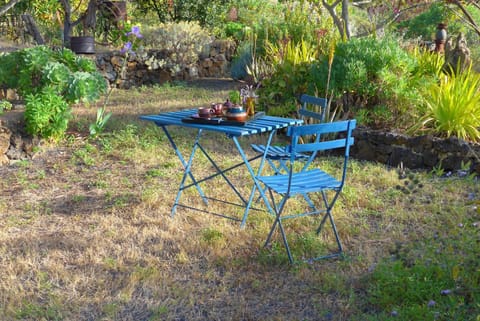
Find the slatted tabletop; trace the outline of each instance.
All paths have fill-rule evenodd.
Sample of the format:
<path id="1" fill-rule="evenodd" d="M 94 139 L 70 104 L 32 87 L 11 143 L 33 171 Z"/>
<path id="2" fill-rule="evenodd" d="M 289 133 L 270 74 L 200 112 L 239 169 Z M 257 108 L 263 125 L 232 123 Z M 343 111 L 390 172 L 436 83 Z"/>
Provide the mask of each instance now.
<path id="1" fill-rule="evenodd" d="M 183 122 L 182 119 L 187 118 L 197 113 L 197 109 L 191 109 L 185 110 L 167 112 L 155 115 L 148 115 L 140 116 L 140 119 L 154 122 L 157 126 L 167 126 L 174 125 L 212 131 L 221 132 L 233 137 L 253 135 L 295 125 L 301 124 L 302 120 L 298 119 L 269 116 L 265 115 L 248 121 L 243 125 L 231 125 L 192 123 Z"/>

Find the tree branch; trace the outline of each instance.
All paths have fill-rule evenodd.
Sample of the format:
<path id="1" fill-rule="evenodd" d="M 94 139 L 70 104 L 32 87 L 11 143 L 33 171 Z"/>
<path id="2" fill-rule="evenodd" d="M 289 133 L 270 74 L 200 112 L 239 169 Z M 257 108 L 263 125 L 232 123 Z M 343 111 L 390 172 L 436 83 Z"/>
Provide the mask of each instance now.
<path id="1" fill-rule="evenodd" d="M 324 0 L 322 0 L 322 3 L 325 8 L 326 8 L 333 20 L 342 38 L 345 34 L 344 26 L 342 22 L 336 14 L 335 11 L 335 7 L 343 0 L 337 0 L 331 5 L 330 5 Z"/>
<path id="2" fill-rule="evenodd" d="M 10 0 L 8 3 L 1 7 L 0 8 L 0 16 L 3 15 L 9 10 L 15 6 L 15 5 L 21 1 L 22 0 Z"/>
<path id="3" fill-rule="evenodd" d="M 480 35 L 479 28 L 479 27 L 472 16 L 465 7 L 459 0 L 451 0 L 450 2 L 457 6 L 466 18 L 477 34 Z M 472 2 L 472 3 L 478 8 L 478 4 L 474 2 Z"/>

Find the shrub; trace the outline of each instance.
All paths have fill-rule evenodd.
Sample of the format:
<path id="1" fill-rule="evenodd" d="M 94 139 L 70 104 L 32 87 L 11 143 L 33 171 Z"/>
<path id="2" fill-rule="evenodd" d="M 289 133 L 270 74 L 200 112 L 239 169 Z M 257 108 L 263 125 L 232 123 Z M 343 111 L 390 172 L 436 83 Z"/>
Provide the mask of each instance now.
<path id="1" fill-rule="evenodd" d="M 390 36 L 380 39 L 372 37 L 366 38 L 356 38 L 338 44 L 335 49 L 333 61 L 331 67 L 329 80 L 329 59 L 325 57 L 312 65 L 309 82 L 310 86 L 309 90 L 331 95 L 335 101 L 337 105 L 341 105 L 345 112 L 357 112 L 365 107 L 370 110 L 379 105 L 389 106 L 394 121 L 401 115 L 404 116 L 412 107 L 418 93 L 416 87 L 418 83 L 411 78 L 417 65 L 414 57 L 401 48 L 398 42 Z"/>
<path id="2" fill-rule="evenodd" d="M 436 27 L 439 22 L 446 21 L 448 20 L 448 10 L 446 10 L 445 5 L 441 3 L 434 3 L 425 11 L 409 19 L 400 22 L 400 23 L 393 25 L 396 29 L 403 31 L 404 37 L 409 39 L 414 38 L 420 37 L 425 40 L 432 40 L 434 35 L 436 31 Z"/>
<path id="3" fill-rule="evenodd" d="M 0 56 L 0 63 L 2 67 L 0 74 L 0 85 L 6 88 L 16 89 L 19 94 L 26 99 L 26 105 L 25 118 L 27 131 L 31 134 L 40 136 L 44 138 L 52 138 L 57 139 L 64 133 L 67 128 L 70 110 L 69 105 L 80 102 L 88 103 L 98 100 L 106 91 L 106 82 L 102 75 L 96 71 L 95 63 L 91 60 L 75 55 L 70 49 L 53 50 L 45 46 L 35 46 Z"/>
<path id="4" fill-rule="evenodd" d="M 67 102 L 61 97 L 57 95 L 55 90 L 51 87 L 45 87 L 42 92 L 35 94 L 28 94 L 25 98 L 26 103 L 24 116 L 26 125 L 26 131 L 31 134 L 38 135 L 41 137 L 50 138 L 56 140 L 60 139 L 65 132 L 68 126 L 68 122 L 71 117 L 71 109 Z"/>
<path id="5" fill-rule="evenodd" d="M 7 100 L 3 99 L 1 100 L 0 101 L 0 116 L 4 111 L 8 111 L 11 110 L 13 106 L 12 103 Z"/>
<path id="6" fill-rule="evenodd" d="M 154 64 L 169 70 L 174 74 L 178 73 L 186 67 L 190 66 L 197 62 L 199 55 L 205 50 L 206 46 L 212 42 L 212 38 L 207 31 L 202 28 L 198 23 L 192 22 L 181 22 L 177 23 L 170 23 L 164 24 L 157 28 L 144 31 L 144 43 L 146 48 L 158 48 L 162 50 L 164 54 L 164 58 L 156 60 Z"/>

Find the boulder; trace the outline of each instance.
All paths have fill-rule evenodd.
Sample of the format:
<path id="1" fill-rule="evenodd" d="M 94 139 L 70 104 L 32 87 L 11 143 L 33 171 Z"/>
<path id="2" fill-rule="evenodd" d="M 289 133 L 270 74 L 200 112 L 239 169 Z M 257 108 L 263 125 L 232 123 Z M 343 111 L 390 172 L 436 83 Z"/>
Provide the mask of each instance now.
<path id="1" fill-rule="evenodd" d="M 0 129 L 0 155 L 4 156 L 8 149 L 10 145 L 11 131 L 6 127 L 1 126 Z"/>

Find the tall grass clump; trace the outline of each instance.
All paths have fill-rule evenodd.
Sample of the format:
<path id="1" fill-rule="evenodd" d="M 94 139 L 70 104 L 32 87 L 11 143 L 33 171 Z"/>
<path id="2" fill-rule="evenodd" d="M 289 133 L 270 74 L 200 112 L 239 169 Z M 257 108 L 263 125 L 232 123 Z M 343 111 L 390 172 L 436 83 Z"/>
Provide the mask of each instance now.
<path id="1" fill-rule="evenodd" d="M 272 115 L 288 115 L 296 110 L 296 99 L 299 93 L 304 93 L 307 89 L 307 85 L 304 80 L 308 78 L 311 63 L 318 58 L 318 47 L 310 44 L 309 42 L 303 41 L 296 43 L 292 41 L 286 41 L 286 42 L 274 44 L 269 42 L 266 47 L 266 64 L 272 67 L 273 71 L 272 75 L 263 81 L 263 87 L 260 96 L 261 103 L 266 107 L 266 111 Z"/>
<path id="2" fill-rule="evenodd" d="M 432 85 L 426 89 L 423 96 L 424 100 L 424 106 L 420 106 L 420 117 L 417 123 L 409 129 L 409 133 L 429 133 L 445 137 L 455 136 L 465 140 L 476 141 L 480 141 L 480 97 L 479 93 L 480 83 L 480 75 L 472 70 L 471 67 L 460 73 L 452 73 L 450 77 L 445 77 L 438 83 Z"/>

